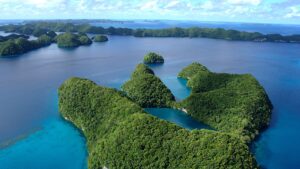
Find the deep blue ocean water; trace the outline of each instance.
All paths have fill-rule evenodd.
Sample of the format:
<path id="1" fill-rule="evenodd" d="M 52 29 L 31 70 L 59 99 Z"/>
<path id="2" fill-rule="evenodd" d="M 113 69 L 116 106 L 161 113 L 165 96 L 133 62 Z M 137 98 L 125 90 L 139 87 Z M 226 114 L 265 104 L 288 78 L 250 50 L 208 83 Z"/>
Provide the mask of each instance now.
<path id="1" fill-rule="evenodd" d="M 0 168 L 27 169 L 50 169 L 54 168 L 61 169 L 86 168 L 86 154 L 85 141 L 80 132 L 71 125 L 60 118 L 57 106 L 57 89 L 64 80 L 72 76 L 76 76 L 88 78 L 101 85 L 118 88 L 129 78 L 136 65 L 142 61 L 143 55 L 150 51 L 158 52 L 165 57 L 165 65 L 153 67 L 156 74 L 166 83 L 179 101 L 189 95 L 189 90 L 184 86 L 185 82 L 176 78 L 177 74 L 182 68 L 195 61 L 202 63 L 213 71 L 233 73 L 252 73 L 265 88 L 274 106 L 272 121 L 270 126 L 253 145 L 253 151 L 258 161 L 262 166 L 272 169 L 299 168 L 300 134 L 300 44 L 270 43 L 242 42 L 199 38 L 195 39 L 183 38 L 143 38 L 112 36 L 107 43 L 95 43 L 90 46 L 85 46 L 70 50 L 61 49 L 57 48 L 56 44 L 30 52 L 21 56 L 12 58 L 0 58 L 0 142 L 2 146 L 0 153 Z"/>

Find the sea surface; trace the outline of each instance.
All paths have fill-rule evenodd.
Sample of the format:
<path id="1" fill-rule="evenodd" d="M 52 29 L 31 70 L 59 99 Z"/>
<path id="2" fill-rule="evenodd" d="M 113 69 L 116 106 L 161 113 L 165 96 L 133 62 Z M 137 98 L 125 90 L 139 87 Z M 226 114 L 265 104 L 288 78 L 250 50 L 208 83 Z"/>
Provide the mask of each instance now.
<path id="1" fill-rule="evenodd" d="M 82 169 L 86 168 L 87 151 L 85 145 L 85 140 L 81 133 L 71 124 L 63 120 L 59 115 L 57 101 L 57 90 L 64 80 L 73 76 L 88 78 L 96 82 L 97 84 L 115 88 L 119 88 L 130 76 L 136 65 L 142 61 L 144 55 L 151 51 L 157 52 L 164 56 L 166 62 L 161 66 L 152 67 L 155 72 L 171 90 L 174 94 L 177 100 L 181 100 L 188 96 L 190 92 L 185 86 L 185 82 L 177 78 L 178 72 L 184 67 L 195 61 L 202 63 L 214 72 L 241 73 L 252 73 L 265 88 L 274 106 L 271 125 L 252 145 L 252 150 L 259 164 L 269 169 L 282 169 L 299 168 L 300 142 L 300 44 L 247 42 L 231 41 L 200 38 L 140 38 L 121 36 L 110 36 L 107 43 L 94 43 L 90 46 L 85 46 L 74 49 L 61 49 L 55 44 L 16 57 L 0 59 L 0 169 L 7 169 Z M 181 112 L 164 111 L 153 111 L 157 116 L 191 129 L 198 128 L 191 123 L 192 119 Z"/>

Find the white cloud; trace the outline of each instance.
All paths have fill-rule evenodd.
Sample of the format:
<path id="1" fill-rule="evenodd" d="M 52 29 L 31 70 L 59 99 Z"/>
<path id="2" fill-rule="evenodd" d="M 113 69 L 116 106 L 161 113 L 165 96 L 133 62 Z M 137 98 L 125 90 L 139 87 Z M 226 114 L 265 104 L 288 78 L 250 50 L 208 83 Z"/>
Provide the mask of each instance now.
<path id="1" fill-rule="evenodd" d="M 176 0 L 174 1 L 172 1 L 167 4 L 164 8 L 170 9 L 180 7 L 181 3 L 180 1 Z"/>
<path id="2" fill-rule="evenodd" d="M 49 8 L 58 7 L 65 4 L 67 2 L 64 0 L 23 0 L 22 2 L 29 5 L 32 5 L 38 8 Z"/>
<path id="3" fill-rule="evenodd" d="M 290 10 L 291 11 L 284 16 L 287 18 L 300 17 L 300 11 L 299 7 L 293 6 L 289 8 Z"/>
<path id="4" fill-rule="evenodd" d="M 151 0 L 153 1 L 149 1 L 141 5 L 140 9 L 143 10 L 155 10 L 159 8 L 159 5 L 157 0 Z"/>
<path id="5" fill-rule="evenodd" d="M 201 6 L 201 8 L 203 8 L 205 10 L 212 10 L 214 8 L 214 4 L 210 1 L 208 1 L 204 2 Z"/>
<path id="6" fill-rule="evenodd" d="M 227 3 L 237 5 L 258 5 L 263 1 L 261 0 L 226 0 Z"/>
<path id="7" fill-rule="evenodd" d="M 101 18 L 107 19 L 111 18 L 124 19 L 172 19 L 211 20 L 225 20 L 229 17 L 235 21 L 246 21 L 250 19 L 259 20 L 257 19 L 266 20 L 269 18 L 276 19 L 280 22 L 287 20 L 292 20 L 297 23 L 297 20 L 300 15 L 300 0 L 286 0 L 282 2 L 275 3 L 265 0 L 0 0 L 1 14 L 0 19 L 17 18 Z"/>

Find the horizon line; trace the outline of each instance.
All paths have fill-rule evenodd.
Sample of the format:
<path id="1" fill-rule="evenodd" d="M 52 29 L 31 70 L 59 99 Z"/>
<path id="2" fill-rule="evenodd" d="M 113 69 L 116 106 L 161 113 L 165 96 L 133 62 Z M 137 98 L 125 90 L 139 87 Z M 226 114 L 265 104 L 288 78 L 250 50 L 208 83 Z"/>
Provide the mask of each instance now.
<path id="1" fill-rule="evenodd" d="M 57 21 L 76 20 L 88 20 L 111 21 L 179 21 L 184 22 L 184 21 L 189 22 L 193 22 L 212 23 L 233 23 L 252 24 L 260 24 L 279 25 L 295 25 L 300 26 L 300 23 L 287 23 L 269 22 L 256 22 L 238 21 L 217 21 L 211 20 L 207 21 L 203 20 L 199 20 L 181 19 L 118 19 L 110 18 L 112 19 L 107 19 L 101 18 L 103 19 L 89 18 L 66 18 L 62 19 L 46 18 L 34 18 L 28 19 L 30 18 L 22 19 L 1 19 L 0 17 L 0 21 L 7 21 L 11 20 L 20 21 L 48 21 L 46 20 L 52 21 L 58 20 Z"/>

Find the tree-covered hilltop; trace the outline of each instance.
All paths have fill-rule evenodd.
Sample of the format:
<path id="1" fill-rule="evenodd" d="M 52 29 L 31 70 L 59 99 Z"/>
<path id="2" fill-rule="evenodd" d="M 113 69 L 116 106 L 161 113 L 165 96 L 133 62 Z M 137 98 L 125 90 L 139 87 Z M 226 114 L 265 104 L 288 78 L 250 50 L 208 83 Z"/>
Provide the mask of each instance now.
<path id="1" fill-rule="evenodd" d="M 0 42 L 0 56 L 12 56 L 22 54 L 30 51 L 33 50 L 50 45 L 53 41 L 54 40 L 50 37 L 46 35 L 42 35 L 36 40 L 32 40 L 30 41 L 21 37 L 16 39 L 10 39 L 6 41 L 2 42 Z"/>
<path id="2" fill-rule="evenodd" d="M 131 78 L 139 77 L 145 74 L 150 74 L 155 75 L 154 71 L 146 65 L 144 64 L 138 64 L 132 74 L 131 73 Z"/>
<path id="3" fill-rule="evenodd" d="M 173 102 L 175 101 L 175 98 L 171 92 L 158 77 L 155 76 L 153 72 L 149 67 L 144 64 L 139 64 L 136 68 L 134 72 L 133 72 L 130 80 L 125 83 L 122 87 L 123 90 L 128 96 L 130 98 L 140 105 L 142 107 L 171 107 Z"/>
<path id="4" fill-rule="evenodd" d="M 160 55 L 156 53 L 152 52 L 149 53 L 144 56 L 143 62 L 146 64 L 160 64 L 164 63 L 164 58 Z"/>
<path id="5" fill-rule="evenodd" d="M 104 35 L 97 35 L 93 37 L 93 41 L 96 42 L 104 42 L 108 41 L 108 37 Z"/>
<path id="6" fill-rule="evenodd" d="M 188 86 L 192 88 L 192 94 L 180 104 L 186 109 L 189 114 L 198 120 L 207 124 L 220 131 L 231 133 L 241 137 L 247 142 L 253 140 L 260 130 L 268 126 L 270 119 L 272 106 L 264 90 L 253 76 L 248 74 L 240 75 L 235 74 L 215 73 L 211 72 L 205 67 L 198 63 L 194 63 L 185 68 L 179 73 L 179 77 L 188 79 Z"/>
<path id="7" fill-rule="evenodd" d="M 4 36 L 0 36 L 0 42 L 3 42 L 8 40 L 12 40 L 20 38 L 29 39 L 29 36 L 25 35 L 11 34 L 10 35 Z"/>
<path id="8" fill-rule="evenodd" d="M 58 47 L 63 48 L 72 48 L 77 47 L 83 45 L 88 45 L 92 44 L 92 42 L 91 40 L 86 34 L 82 33 L 76 34 L 68 32 L 60 34 L 56 37 L 56 40 Z"/>
<path id="9" fill-rule="evenodd" d="M 220 28 L 202 28 L 198 27 L 186 28 L 178 28 L 156 29 L 139 29 L 117 28 L 112 27 L 106 28 L 94 26 L 87 24 L 77 24 L 62 22 L 45 22 L 40 21 L 36 22 L 27 23 L 22 25 L 6 25 L 0 26 L 0 31 L 20 33 L 21 34 L 33 35 L 37 36 L 47 31 L 62 32 L 79 32 L 97 34 L 122 35 L 140 37 L 188 37 L 195 38 L 199 37 L 208 38 L 220 39 L 233 40 L 248 41 L 269 42 L 300 43 L 300 35 L 286 35 L 286 36 L 278 34 L 263 34 L 256 32 L 249 32 L 233 30 L 228 30 Z"/>
<path id="10" fill-rule="evenodd" d="M 88 154 L 88 168 L 93 169 L 106 167 L 110 169 L 129 168 L 188 168 L 217 168 L 224 169 L 231 168 L 236 169 L 245 168 L 249 169 L 258 168 L 255 160 L 251 154 L 247 145 L 239 138 L 232 135 L 216 131 L 202 130 L 196 130 L 190 131 L 179 127 L 173 124 L 155 117 L 143 111 L 144 110 L 117 90 L 98 86 L 90 80 L 75 78 L 71 78 L 63 83 L 59 90 L 59 109 L 62 115 L 81 129 L 87 140 Z"/>

